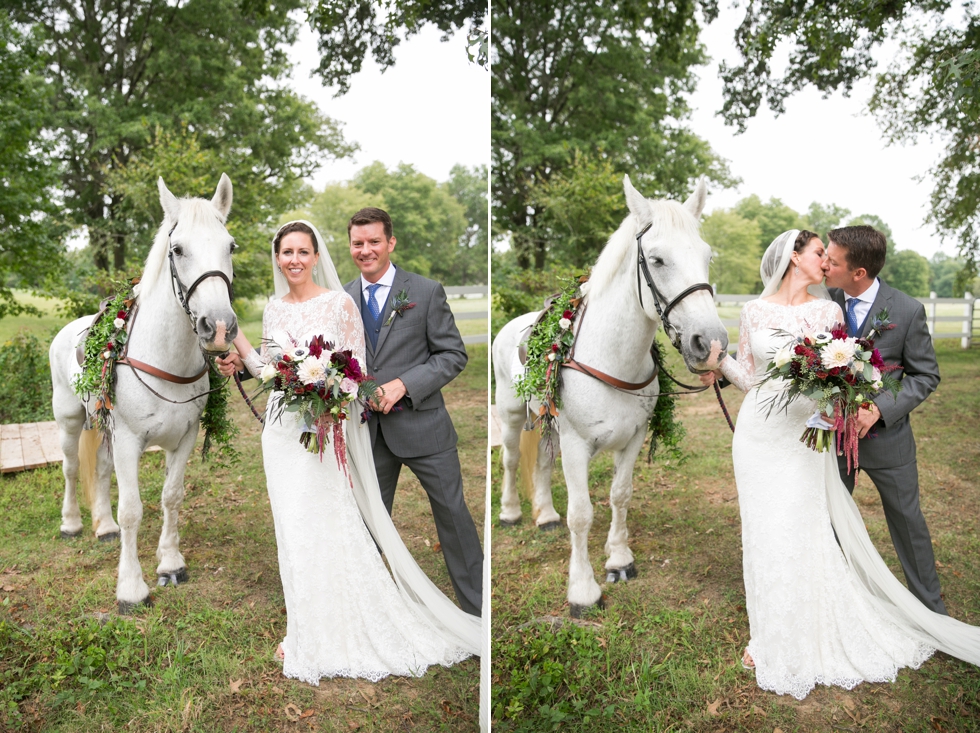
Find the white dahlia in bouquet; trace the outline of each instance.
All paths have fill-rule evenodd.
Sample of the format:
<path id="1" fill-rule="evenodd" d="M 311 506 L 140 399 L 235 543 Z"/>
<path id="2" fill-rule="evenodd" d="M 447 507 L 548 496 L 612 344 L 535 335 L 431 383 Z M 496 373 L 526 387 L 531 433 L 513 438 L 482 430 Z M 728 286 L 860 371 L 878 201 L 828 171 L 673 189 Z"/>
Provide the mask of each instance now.
<path id="1" fill-rule="evenodd" d="M 800 396 L 816 401 L 817 411 L 807 422 L 800 441 L 820 453 L 835 447 L 838 455 L 847 455 L 848 471 L 858 468 L 858 446 L 857 413 L 860 408 L 869 407 L 875 397 L 885 392 L 896 395 L 901 387 L 900 381 L 889 372 L 902 368 L 898 365 L 886 365 L 874 344 L 874 335 L 894 327 L 888 320 L 887 311 L 882 310 L 873 320 L 874 327 L 869 338 L 850 338 L 843 324 L 838 324 L 827 331 L 797 336 L 784 332 L 789 341 L 775 352 L 762 381 L 783 380 L 789 383 L 788 389 L 774 393 L 768 401 L 768 409 L 783 409 Z"/>
<path id="2" fill-rule="evenodd" d="M 309 452 L 319 454 L 321 462 L 327 442 L 332 442 L 338 466 L 349 478 L 343 428 L 343 422 L 350 418 L 349 405 L 359 399 L 366 403 L 374 397 L 378 387 L 373 378 L 366 374 L 350 350 L 337 350 L 320 335 L 315 335 L 306 346 L 293 345 L 274 355 L 260 373 L 263 389 L 282 393 L 274 419 L 280 419 L 282 411 L 298 412 L 305 425 L 299 439 Z"/>

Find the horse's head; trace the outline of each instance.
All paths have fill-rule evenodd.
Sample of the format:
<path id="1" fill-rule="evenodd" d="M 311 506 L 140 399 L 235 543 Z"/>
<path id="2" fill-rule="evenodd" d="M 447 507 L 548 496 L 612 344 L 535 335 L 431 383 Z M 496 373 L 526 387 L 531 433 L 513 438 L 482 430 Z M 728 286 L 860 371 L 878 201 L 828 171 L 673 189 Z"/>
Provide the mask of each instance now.
<path id="1" fill-rule="evenodd" d="M 647 200 L 632 185 L 628 176 L 624 177 L 624 187 L 628 207 L 636 221 L 635 237 L 639 240 L 635 254 L 641 293 L 642 308 L 650 318 L 661 320 L 669 337 L 684 358 L 687 368 L 694 372 L 704 372 L 717 368 L 720 357 L 728 347 L 728 334 L 717 313 L 708 279 L 710 248 L 701 238 L 699 220 L 706 201 L 706 182 L 702 177 L 690 198 L 682 205 L 676 202 Z"/>
<path id="2" fill-rule="evenodd" d="M 213 198 L 209 201 L 202 199 L 177 199 L 168 189 L 162 178 L 158 178 L 158 187 L 165 218 L 154 247 L 157 261 L 148 261 L 147 274 L 155 266 L 156 280 L 170 280 L 175 295 L 188 316 L 203 350 L 214 353 L 227 352 L 238 332 L 237 318 L 232 307 L 232 253 L 237 245 L 224 226 L 232 203 L 232 184 L 227 175 L 222 174 Z"/>

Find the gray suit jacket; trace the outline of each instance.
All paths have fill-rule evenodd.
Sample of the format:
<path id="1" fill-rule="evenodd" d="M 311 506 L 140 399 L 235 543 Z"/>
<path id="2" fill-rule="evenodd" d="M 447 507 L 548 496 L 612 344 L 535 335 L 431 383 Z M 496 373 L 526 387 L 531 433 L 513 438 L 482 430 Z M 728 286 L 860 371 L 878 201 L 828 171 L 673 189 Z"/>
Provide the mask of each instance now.
<path id="1" fill-rule="evenodd" d="M 456 445 L 457 436 L 440 390 L 461 372 L 468 359 L 464 344 L 457 328 L 442 284 L 396 267 L 395 278 L 382 314 L 382 323 L 388 323 L 393 298 L 403 290 L 415 306 L 393 317 L 390 324 L 381 328 L 376 347 L 372 349 L 370 339 L 366 338 L 367 370 L 381 385 L 399 377 L 408 389 L 402 411 L 386 414 L 371 413 L 370 428 L 373 444 L 380 421 L 386 443 L 395 455 L 404 458 L 424 456 L 448 450 Z M 345 285 L 345 289 L 353 298 L 359 310 L 361 305 L 360 277 Z"/>
<path id="2" fill-rule="evenodd" d="M 889 319 L 895 327 L 884 331 L 875 338 L 875 345 L 887 365 L 899 364 L 903 369 L 892 373 L 901 378 L 902 388 L 896 397 L 884 394 L 874 400 L 882 416 L 872 430 L 877 432 L 877 437 L 859 440 L 859 461 L 862 468 L 885 468 L 902 466 L 914 460 L 916 453 L 915 444 L 909 421 L 909 413 L 926 399 L 936 388 L 941 379 L 931 337 L 928 331 L 924 306 L 914 299 L 880 280 L 880 288 L 860 334 L 866 338 L 871 331 L 873 318 L 883 309 L 887 307 Z M 833 299 L 844 309 L 845 296 L 842 290 L 833 288 L 829 290 Z"/>

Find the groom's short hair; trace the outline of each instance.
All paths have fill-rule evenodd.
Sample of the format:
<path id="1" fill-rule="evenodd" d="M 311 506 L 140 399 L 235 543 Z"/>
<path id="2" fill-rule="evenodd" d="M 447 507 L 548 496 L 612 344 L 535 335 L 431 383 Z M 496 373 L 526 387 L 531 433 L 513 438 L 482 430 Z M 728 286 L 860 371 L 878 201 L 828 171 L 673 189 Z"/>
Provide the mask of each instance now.
<path id="1" fill-rule="evenodd" d="M 355 213 L 351 218 L 348 224 L 348 233 L 350 241 L 350 231 L 353 226 L 361 226 L 379 222 L 383 224 L 384 231 L 386 239 L 391 239 L 393 230 L 391 219 L 387 212 L 379 208 L 373 207 L 366 207 Z"/>
<path id="2" fill-rule="evenodd" d="M 875 279 L 885 264 L 887 248 L 886 236 L 871 226 L 863 225 L 838 228 L 828 232 L 828 240 L 846 250 L 846 258 L 849 269 L 854 270 L 861 268 L 865 269 L 869 278 Z"/>

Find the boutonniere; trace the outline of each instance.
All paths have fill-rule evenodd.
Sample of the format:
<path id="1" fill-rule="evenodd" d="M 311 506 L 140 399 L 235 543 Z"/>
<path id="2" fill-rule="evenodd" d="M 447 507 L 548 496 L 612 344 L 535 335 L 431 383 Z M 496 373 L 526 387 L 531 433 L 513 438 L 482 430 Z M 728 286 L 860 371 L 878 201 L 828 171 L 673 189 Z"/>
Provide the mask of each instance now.
<path id="1" fill-rule="evenodd" d="M 869 334 L 872 341 L 882 334 L 882 332 L 896 328 L 895 324 L 891 323 L 888 316 L 888 312 L 887 308 L 883 308 L 879 313 L 874 316 L 872 320 L 872 327 Z"/>
<path id="2" fill-rule="evenodd" d="M 386 327 L 392 323 L 396 315 L 403 315 L 405 311 L 415 307 L 416 303 L 408 301 L 407 291 L 403 289 L 392 298 L 392 309 L 390 315 L 383 325 Z"/>

